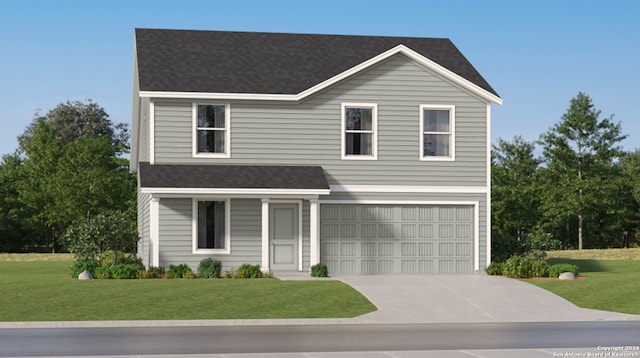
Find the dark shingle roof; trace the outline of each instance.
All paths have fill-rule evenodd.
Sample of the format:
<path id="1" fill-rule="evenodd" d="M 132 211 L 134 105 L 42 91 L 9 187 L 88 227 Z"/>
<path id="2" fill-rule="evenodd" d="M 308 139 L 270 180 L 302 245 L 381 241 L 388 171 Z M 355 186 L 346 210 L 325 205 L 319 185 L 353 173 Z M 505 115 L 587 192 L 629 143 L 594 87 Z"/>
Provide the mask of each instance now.
<path id="1" fill-rule="evenodd" d="M 297 94 L 401 44 L 457 74 L 496 96 L 498 95 L 449 39 L 429 38 L 329 35 L 211 31 L 144 29 L 135 29 L 140 91 L 151 91 L 221 93 Z"/>
<path id="2" fill-rule="evenodd" d="M 211 188 L 244 189 L 330 189 L 322 168 L 318 166 L 254 166 L 232 165 L 182 165 L 178 164 L 152 165 L 144 161 L 140 166 L 140 185 L 144 188 Z"/>

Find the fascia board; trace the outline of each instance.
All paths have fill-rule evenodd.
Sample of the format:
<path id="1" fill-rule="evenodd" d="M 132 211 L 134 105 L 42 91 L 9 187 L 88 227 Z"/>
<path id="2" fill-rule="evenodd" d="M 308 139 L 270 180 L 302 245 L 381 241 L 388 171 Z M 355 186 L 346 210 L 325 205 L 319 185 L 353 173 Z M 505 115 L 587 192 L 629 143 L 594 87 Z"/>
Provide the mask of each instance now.
<path id="1" fill-rule="evenodd" d="M 250 93 L 217 93 L 183 92 L 147 91 L 140 91 L 140 96 L 145 97 L 183 99 L 211 99 L 244 100 L 287 101 L 300 101 L 307 97 L 339 82 L 392 56 L 398 54 L 402 54 L 406 56 L 430 70 L 455 83 L 487 101 L 501 105 L 503 101 L 501 98 L 485 90 L 466 79 L 443 67 L 403 45 L 399 45 L 391 49 L 357 65 L 337 75 L 303 91 L 297 94 L 272 94 Z"/>
<path id="2" fill-rule="evenodd" d="M 236 188 L 158 188 L 144 187 L 140 189 L 142 193 L 156 194 L 160 195 L 167 194 L 171 195 L 175 194 L 184 195 L 253 195 L 257 197 L 277 195 L 298 196 L 309 196 L 330 195 L 330 189 L 258 189 Z"/>

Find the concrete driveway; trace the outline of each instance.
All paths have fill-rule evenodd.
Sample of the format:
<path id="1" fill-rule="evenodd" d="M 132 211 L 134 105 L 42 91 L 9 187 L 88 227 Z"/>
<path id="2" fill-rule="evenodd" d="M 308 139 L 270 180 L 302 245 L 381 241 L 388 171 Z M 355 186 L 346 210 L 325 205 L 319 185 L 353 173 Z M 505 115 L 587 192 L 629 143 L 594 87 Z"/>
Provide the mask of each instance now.
<path id="1" fill-rule="evenodd" d="M 478 274 L 479 275 L 433 276 L 346 276 L 334 277 L 355 288 L 378 307 L 378 311 L 358 317 L 354 320 L 364 323 L 452 323 L 475 322 L 542 322 L 567 321 L 630 320 L 640 320 L 640 315 L 623 314 L 579 308 L 568 301 L 543 289 L 514 279 Z"/>

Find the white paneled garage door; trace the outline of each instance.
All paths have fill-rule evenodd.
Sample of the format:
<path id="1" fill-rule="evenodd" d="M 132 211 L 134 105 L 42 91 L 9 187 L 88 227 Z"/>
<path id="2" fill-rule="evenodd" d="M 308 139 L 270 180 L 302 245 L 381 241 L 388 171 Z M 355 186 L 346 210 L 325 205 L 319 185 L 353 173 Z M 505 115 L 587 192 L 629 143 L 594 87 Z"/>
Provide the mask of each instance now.
<path id="1" fill-rule="evenodd" d="M 470 205 L 379 205 L 321 204 L 321 262 L 326 264 L 331 275 L 368 274 L 465 274 L 474 272 L 474 208 Z"/>

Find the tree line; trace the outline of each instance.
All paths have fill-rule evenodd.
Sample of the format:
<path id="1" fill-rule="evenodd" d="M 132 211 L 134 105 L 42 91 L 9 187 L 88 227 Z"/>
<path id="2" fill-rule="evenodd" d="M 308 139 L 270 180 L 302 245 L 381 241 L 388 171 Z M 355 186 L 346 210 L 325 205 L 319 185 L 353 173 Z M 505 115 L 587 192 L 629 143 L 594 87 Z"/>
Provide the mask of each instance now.
<path id="1" fill-rule="evenodd" d="M 570 101 L 569 106 L 560 121 L 540 136 L 539 140 L 530 142 L 517 135 L 510 142 L 499 138 L 492 148 L 492 246 L 495 252 L 494 257 L 529 249 L 571 249 L 638 246 L 640 234 L 640 150 L 624 151 L 619 143 L 628 136 L 622 134 L 621 125 L 613 121 L 613 116 L 600 119 L 601 113 L 587 94 L 580 93 Z"/>
<path id="2" fill-rule="evenodd" d="M 136 204 L 136 177 L 129 169 L 129 160 L 125 157 L 129 150 L 129 135 L 127 124 L 114 124 L 103 108 L 92 100 L 62 103 L 44 114 L 36 113 L 32 122 L 18 138 L 18 147 L 14 153 L 4 155 L 0 164 L 0 252 L 50 252 L 67 251 L 69 247 L 65 235 L 68 231 L 76 232 L 91 223 L 107 221 L 135 236 Z M 92 229 L 103 238 L 97 225 L 91 224 Z M 135 238 L 128 238 L 127 243 L 135 242 Z M 90 241 L 98 237 L 89 235 Z"/>

